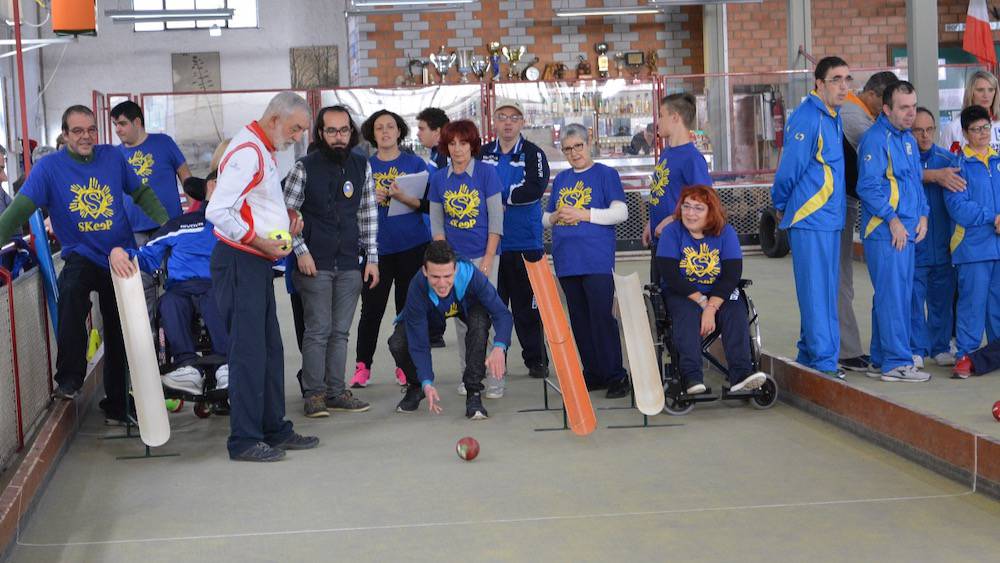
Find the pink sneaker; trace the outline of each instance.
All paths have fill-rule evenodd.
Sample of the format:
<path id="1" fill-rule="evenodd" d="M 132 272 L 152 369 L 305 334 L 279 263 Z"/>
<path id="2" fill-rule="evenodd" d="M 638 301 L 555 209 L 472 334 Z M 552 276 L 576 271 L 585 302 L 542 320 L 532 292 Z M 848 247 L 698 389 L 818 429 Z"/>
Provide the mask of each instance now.
<path id="1" fill-rule="evenodd" d="M 395 375 L 397 382 L 400 386 L 407 386 L 407 381 L 406 376 L 401 368 L 397 367 L 395 370 Z"/>
<path id="2" fill-rule="evenodd" d="M 355 388 L 362 388 L 367 387 L 371 375 L 370 371 L 363 362 L 357 362 L 354 375 L 350 383 L 350 387 Z"/>

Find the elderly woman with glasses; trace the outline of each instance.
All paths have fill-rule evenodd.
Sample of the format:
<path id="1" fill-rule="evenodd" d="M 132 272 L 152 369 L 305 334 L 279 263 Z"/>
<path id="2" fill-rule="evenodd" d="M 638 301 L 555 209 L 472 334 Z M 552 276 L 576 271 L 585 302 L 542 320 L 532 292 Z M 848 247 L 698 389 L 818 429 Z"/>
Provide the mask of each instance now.
<path id="1" fill-rule="evenodd" d="M 720 329 L 728 367 L 730 392 L 747 391 L 760 387 L 767 378 L 762 372 L 751 373 L 752 368 L 747 307 L 743 297 L 737 289 L 742 273 L 742 252 L 735 229 L 727 223 L 725 211 L 717 194 L 711 187 L 695 185 L 683 190 L 672 221 L 662 232 L 657 249 L 657 258 L 663 293 L 672 322 L 672 337 L 678 356 L 680 370 L 686 381 L 689 396 L 706 392 L 703 380 L 701 346 L 702 338 Z"/>
<path id="2" fill-rule="evenodd" d="M 614 169 L 593 161 L 592 147 L 587 129 L 576 123 L 563 128 L 562 149 L 572 168 L 559 173 L 554 180 L 551 194 L 543 220 L 543 226 L 552 228 L 552 254 L 556 273 L 566 298 L 572 328 L 583 366 L 584 375 L 589 390 L 607 389 L 607 398 L 625 397 L 629 391 L 629 381 L 623 363 L 617 322 L 612 314 L 614 291 L 613 276 L 616 246 L 615 225 L 628 219 L 628 211 L 619 174 Z"/>

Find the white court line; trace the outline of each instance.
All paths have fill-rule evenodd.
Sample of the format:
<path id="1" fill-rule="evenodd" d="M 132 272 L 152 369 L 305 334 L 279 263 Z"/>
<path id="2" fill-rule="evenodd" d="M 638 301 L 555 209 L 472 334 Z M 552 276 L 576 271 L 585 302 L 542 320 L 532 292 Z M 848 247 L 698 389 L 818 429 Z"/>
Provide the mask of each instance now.
<path id="1" fill-rule="evenodd" d="M 508 524 L 610 518 L 620 518 L 734 511 L 775 509 L 914 501 L 955 498 L 975 494 L 972 490 L 959 493 L 915 496 L 837 500 L 809 502 L 698 508 L 652 511 L 583 514 L 576 515 L 530 517 L 481 520 L 396 524 L 373 526 L 363 526 L 224 534 L 90 541 L 59 543 L 34 543 L 22 542 L 19 536 L 15 544 L 26 547 L 70 547 L 153 543 L 166 542 L 186 542 L 208 540 L 338 533 L 420 529 L 462 526 Z"/>

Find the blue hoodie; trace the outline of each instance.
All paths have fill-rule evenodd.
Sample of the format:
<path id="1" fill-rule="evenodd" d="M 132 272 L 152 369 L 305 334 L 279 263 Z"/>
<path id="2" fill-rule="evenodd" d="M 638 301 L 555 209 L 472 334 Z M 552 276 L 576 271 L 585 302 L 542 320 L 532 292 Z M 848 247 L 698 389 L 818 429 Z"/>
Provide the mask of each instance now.
<path id="1" fill-rule="evenodd" d="M 916 266 L 926 266 L 951 265 L 951 260 L 949 245 L 952 229 L 952 223 L 945 204 L 944 194 L 946 190 L 937 183 L 927 182 L 923 184 L 930 212 L 928 216 L 928 233 L 925 239 L 916 245 Z M 920 153 L 920 159 L 924 170 L 934 170 L 948 167 L 953 165 L 954 155 L 937 145 L 933 145 L 928 151 Z"/>
<path id="2" fill-rule="evenodd" d="M 822 231 L 838 231 L 844 228 L 846 210 L 842 124 L 838 111 L 826 105 L 813 91 L 790 117 L 785 131 L 785 144 L 771 191 L 772 200 L 776 209 L 785 213 L 779 227 L 785 229 L 792 227 Z"/>
<path id="3" fill-rule="evenodd" d="M 503 233 L 500 252 L 515 251 L 538 250 L 543 249 L 541 198 L 548 185 L 550 172 L 547 160 L 541 149 L 521 136 L 509 153 L 503 153 L 497 139 L 483 147 L 480 153 L 481 162 L 495 166 L 503 187 L 502 198 L 505 207 Z"/>
<path id="4" fill-rule="evenodd" d="M 991 147 L 985 159 L 966 146 L 957 157 L 956 166 L 960 169 L 960 173 L 967 183 L 966 191 L 959 192 L 945 192 L 944 197 L 946 206 L 954 224 L 950 245 L 953 264 L 959 264 L 1000 259 L 1000 236 L 996 233 L 994 225 L 995 218 L 1000 212 L 1000 157 Z"/>
<path id="5" fill-rule="evenodd" d="M 481 304 L 488 310 L 495 334 L 493 345 L 506 349 L 510 346 L 513 323 L 512 315 L 501 301 L 496 290 L 485 275 L 469 261 L 461 259 L 457 262 L 454 286 L 448 296 L 441 299 L 430 285 L 422 270 L 418 271 L 412 279 L 409 286 L 404 309 L 395 319 L 395 323 L 404 322 L 410 355 L 416 367 L 417 377 L 423 385 L 434 382 L 434 378 L 429 335 L 433 326 L 443 332 L 446 319 L 466 313 L 473 304 Z"/>
<path id="6" fill-rule="evenodd" d="M 919 218 L 928 216 L 929 210 L 922 182 L 923 167 L 920 158 L 917 142 L 909 130 L 901 130 L 892 125 L 884 114 L 880 114 L 876 121 L 862 137 L 858 147 L 858 176 L 857 191 L 861 204 L 861 239 L 892 240 L 889 224 L 892 219 L 898 218 L 909 233 L 909 240 L 914 241 Z"/>

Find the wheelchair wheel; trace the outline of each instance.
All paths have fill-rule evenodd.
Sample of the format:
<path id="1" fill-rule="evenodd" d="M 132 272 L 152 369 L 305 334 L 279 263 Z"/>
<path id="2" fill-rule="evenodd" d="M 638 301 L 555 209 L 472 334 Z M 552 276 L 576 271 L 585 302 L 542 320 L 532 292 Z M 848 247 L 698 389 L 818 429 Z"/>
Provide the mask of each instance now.
<path id="1" fill-rule="evenodd" d="M 754 408 L 760 410 L 765 410 L 773 407 L 777 400 L 777 388 L 775 382 L 769 377 L 759 389 L 758 389 L 750 400 L 750 405 Z"/>
<path id="2" fill-rule="evenodd" d="M 665 399 L 664 412 L 673 416 L 682 416 L 688 414 L 693 410 L 695 403 L 692 401 L 683 400 L 677 397 L 666 394 Z"/>
<path id="3" fill-rule="evenodd" d="M 789 253 L 790 249 L 787 232 L 778 228 L 779 223 L 775 208 L 768 208 L 762 211 L 759 224 L 759 235 L 762 252 L 767 256 L 773 258 L 779 258 L 783 257 Z"/>
<path id="4" fill-rule="evenodd" d="M 752 367 L 754 371 L 760 371 L 762 352 L 762 340 L 759 321 L 759 317 L 752 300 L 746 292 L 742 291 L 743 296 L 746 303 L 749 322 L 750 350 Z"/>
<path id="5" fill-rule="evenodd" d="M 212 412 L 210 405 L 206 402 L 199 402 L 194 405 L 193 411 L 195 415 L 199 418 L 207 418 L 211 416 Z"/>

